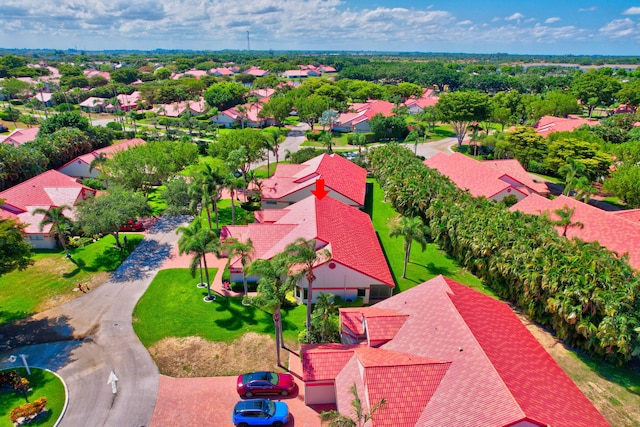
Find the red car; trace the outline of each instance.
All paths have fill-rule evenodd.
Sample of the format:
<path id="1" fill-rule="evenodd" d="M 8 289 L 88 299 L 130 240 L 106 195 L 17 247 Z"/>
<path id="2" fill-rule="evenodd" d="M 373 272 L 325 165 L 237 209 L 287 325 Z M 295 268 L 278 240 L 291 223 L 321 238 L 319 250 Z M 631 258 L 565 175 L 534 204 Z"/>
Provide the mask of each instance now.
<path id="1" fill-rule="evenodd" d="M 129 221 L 120 227 L 119 231 L 121 232 L 125 232 L 136 231 L 134 232 L 141 231 L 143 228 L 143 224 L 140 223 L 134 220 L 129 220 Z"/>
<path id="2" fill-rule="evenodd" d="M 296 387 L 295 381 L 292 375 L 284 373 L 264 372 L 254 372 L 238 376 L 237 385 L 237 391 L 240 396 L 249 398 L 258 395 L 277 395 L 286 396 L 293 393 Z"/>

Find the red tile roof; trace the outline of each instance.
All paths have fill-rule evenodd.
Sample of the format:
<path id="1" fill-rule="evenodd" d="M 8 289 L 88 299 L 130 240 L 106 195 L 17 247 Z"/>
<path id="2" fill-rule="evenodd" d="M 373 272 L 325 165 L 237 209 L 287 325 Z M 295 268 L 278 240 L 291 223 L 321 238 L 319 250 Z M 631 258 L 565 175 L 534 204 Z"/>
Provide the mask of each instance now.
<path id="1" fill-rule="evenodd" d="M 72 160 L 59 168 L 58 167 L 58 171 L 63 169 L 70 164 L 80 161 L 88 165 L 90 165 L 93 160 L 103 154 L 110 158 L 117 152 L 121 151 L 125 151 L 134 146 L 146 144 L 146 141 L 140 138 L 132 138 L 113 145 L 99 149 L 83 155 L 77 157 Z"/>
<path id="2" fill-rule="evenodd" d="M 408 315 L 394 310 L 387 310 L 374 307 L 362 307 L 358 308 L 340 308 L 341 321 L 343 325 L 356 334 L 361 335 L 365 333 L 363 319 L 365 320 L 367 336 L 371 345 L 379 345 L 392 339 L 407 319 Z"/>
<path id="3" fill-rule="evenodd" d="M 39 131 L 39 127 L 32 127 L 34 128 L 22 129 L 16 129 L 9 134 L 2 142 L 6 144 L 11 144 L 16 146 L 21 145 L 28 142 L 34 141 Z"/>
<path id="4" fill-rule="evenodd" d="M 536 182 L 522 166 L 517 159 L 503 159 L 499 160 L 491 160 L 483 161 L 482 164 L 493 168 L 513 178 L 538 194 L 543 195 L 549 194 L 549 190 L 545 182 Z"/>
<path id="5" fill-rule="evenodd" d="M 562 118 L 550 116 L 543 116 L 534 126 L 538 134 L 545 136 L 551 133 L 555 132 L 572 131 L 584 125 L 592 126 L 599 125 L 599 121 L 579 118 Z"/>
<path id="6" fill-rule="evenodd" d="M 330 197 L 324 197 L 321 201 L 313 195 L 281 210 L 284 214 L 273 223 L 257 223 L 244 226 L 227 226 L 222 229 L 221 238 L 237 237 L 241 240 L 251 239 L 254 245 L 255 259 L 269 259 L 280 252 L 297 238 L 314 239 L 330 245 L 332 260 L 392 287 L 394 282 L 369 217 L 366 213 Z M 234 260 L 232 265 L 238 261 Z"/>
<path id="7" fill-rule="evenodd" d="M 25 231 L 29 233 L 40 233 L 39 224 L 42 219 L 42 215 L 32 215 L 33 210 L 37 208 L 45 209 L 67 205 L 71 207 L 75 206 L 78 201 L 84 199 L 91 194 L 96 194 L 94 190 L 77 183 L 74 179 L 55 170 L 49 170 L 0 193 L 0 199 L 4 199 L 4 203 L 0 208 L 18 216 L 21 223 L 30 224 Z M 50 230 L 50 225 L 43 229 L 44 233 Z M 66 211 L 64 215 L 73 216 L 72 212 Z"/>
<path id="8" fill-rule="evenodd" d="M 513 211 L 517 210 L 526 213 L 539 215 L 547 211 L 552 219 L 557 219 L 557 215 L 553 212 L 566 206 L 575 209 L 572 219 L 573 222 L 580 222 L 585 226 L 582 228 L 570 226 L 566 233 L 568 238 L 576 238 L 592 242 L 596 241 L 608 249 L 621 255 L 629 253 L 629 262 L 635 269 L 640 269 L 640 223 L 631 221 L 618 214 L 606 211 L 562 195 L 552 200 L 535 195 L 531 195 L 509 208 Z M 557 231 L 562 232 L 561 227 L 556 227 Z"/>
<path id="9" fill-rule="evenodd" d="M 360 346 L 358 345 L 326 344 L 309 344 L 305 345 L 301 345 L 301 354 L 303 370 L 303 382 L 311 381 L 334 380 L 347 361 L 352 357 L 354 350 Z"/>
<path id="10" fill-rule="evenodd" d="M 509 178 L 506 174 L 490 166 L 459 153 L 454 153 L 450 155 L 439 153 L 423 162 L 430 168 L 438 170 L 442 174 L 448 177 L 460 188 L 465 190 L 469 190 L 470 194 L 476 197 L 485 196 L 483 197 L 491 198 L 502 192 L 510 189 L 515 192 L 518 192 L 526 196 L 529 192 L 522 182 L 520 182 L 514 177 Z"/>
<path id="11" fill-rule="evenodd" d="M 338 154 L 323 154 L 299 165 L 278 165 L 273 176 L 262 181 L 262 198 L 269 200 L 277 200 L 299 191 L 309 191 L 315 188 L 315 178 L 323 178 L 325 182 L 325 187 L 330 190 L 329 196 L 335 196 L 335 192 L 353 201 L 360 206 L 364 205 L 366 186 L 366 170 L 358 166 Z"/>
<path id="12" fill-rule="evenodd" d="M 377 349 L 362 346 L 355 350 L 355 357 L 360 365 L 364 370 L 363 378 L 367 385 L 363 390 L 367 396 L 366 402 L 370 405 L 385 399 L 386 403 L 375 415 L 373 426 L 406 427 L 415 426 L 424 409 L 437 390 L 451 363 L 389 350 Z M 350 386 L 343 383 L 339 374 L 336 380 L 336 387 Z M 411 397 L 406 396 L 409 391 Z"/>
<path id="13" fill-rule="evenodd" d="M 361 400 L 370 404 L 380 398 L 395 399 L 402 395 L 401 403 L 387 413 L 382 409 L 371 427 L 382 425 L 433 426 L 507 426 L 523 421 L 557 427 L 568 426 L 609 426 L 607 422 L 524 326 L 507 305 L 443 277 L 439 276 L 423 284 L 378 303 L 374 307 L 397 311 L 409 316 L 393 339 L 378 349 L 368 349 L 360 361 L 360 348 L 336 378 L 337 402 L 338 410 L 347 411 L 352 399 L 345 390 L 356 382 L 360 393 L 370 392 L 367 400 L 362 393 Z M 450 362 L 445 374 L 441 370 L 423 371 L 408 363 L 413 356 L 417 360 L 430 359 L 435 363 Z M 423 375 L 427 377 L 421 385 L 417 384 L 409 388 L 416 391 L 408 400 L 406 384 Z M 433 394 L 421 409 L 413 406 L 416 401 L 429 393 Z M 392 351 L 394 356 L 376 352 Z M 380 367 L 369 372 L 374 365 Z"/>
<path id="14" fill-rule="evenodd" d="M 640 209 L 632 209 L 628 210 L 612 211 L 611 213 L 617 216 L 625 219 L 630 221 L 634 223 L 639 223 L 640 225 Z"/>

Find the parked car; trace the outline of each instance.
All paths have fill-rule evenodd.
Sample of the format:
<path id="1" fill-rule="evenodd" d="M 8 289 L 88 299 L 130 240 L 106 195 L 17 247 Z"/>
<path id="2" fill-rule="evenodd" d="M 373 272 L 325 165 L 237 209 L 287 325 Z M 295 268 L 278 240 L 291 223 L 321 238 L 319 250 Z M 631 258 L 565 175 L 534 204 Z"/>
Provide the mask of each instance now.
<path id="1" fill-rule="evenodd" d="M 143 224 L 138 222 L 135 220 L 129 220 L 128 222 L 121 226 L 119 230 L 120 232 L 141 231 L 143 230 Z"/>
<path id="2" fill-rule="evenodd" d="M 9 129 L 1 123 L 0 124 L 0 133 L 4 133 L 9 131 Z"/>
<path id="3" fill-rule="evenodd" d="M 286 396 L 293 393 L 296 387 L 295 381 L 292 375 L 285 373 L 280 373 L 261 371 L 263 372 L 255 372 L 239 375 L 237 381 L 237 391 L 240 396 L 249 398 L 255 395 L 279 395 Z"/>
<path id="4" fill-rule="evenodd" d="M 251 399 L 237 402 L 233 410 L 233 424 L 239 427 L 260 426 L 270 426 L 279 427 L 288 423 L 289 419 L 289 410 L 286 403 L 278 401 L 273 401 L 266 399 Z"/>

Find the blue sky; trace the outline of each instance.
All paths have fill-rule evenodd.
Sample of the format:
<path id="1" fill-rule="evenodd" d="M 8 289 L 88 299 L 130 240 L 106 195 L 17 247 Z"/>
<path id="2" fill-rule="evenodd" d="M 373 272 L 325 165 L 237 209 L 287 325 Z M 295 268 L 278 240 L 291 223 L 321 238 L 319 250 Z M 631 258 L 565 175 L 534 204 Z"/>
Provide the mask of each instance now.
<path id="1" fill-rule="evenodd" d="M 251 50 L 314 50 L 401 51 L 536 54 L 567 54 L 640 55 L 640 1 L 614 0 L 575 1 L 559 0 L 418 1 L 398 0 L 367 1 L 361 0 L 2 0 L 0 11 L 0 48 L 47 48 L 92 50 L 111 49 L 246 49 L 249 30 Z"/>

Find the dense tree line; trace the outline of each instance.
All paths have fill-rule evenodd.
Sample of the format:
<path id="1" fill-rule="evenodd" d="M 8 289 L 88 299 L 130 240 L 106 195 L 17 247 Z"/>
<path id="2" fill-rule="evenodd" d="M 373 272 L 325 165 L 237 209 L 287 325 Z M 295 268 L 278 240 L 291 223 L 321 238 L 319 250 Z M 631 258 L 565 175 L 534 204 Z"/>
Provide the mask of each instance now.
<path id="1" fill-rule="evenodd" d="M 61 113 L 53 116 L 42 123 L 36 140 L 17 146 L 6 144 L 0 144 L 0 191 L 4 190 L 48 170 L 60 167 L 76 157 L 107 146 L 113 142 L 113 133 L 108 128 L 91 126 L 86 118 L 76 113 Z"/>
<path id="2" fill-rule="evenodd" d="M 450 180 L 425 166 L 408 150 L 395 145 L 387 145 L 370 151 L 372 169 L 386 196 L 402 216 L 420 217 L 429 228 L 432 239 L 463 266 L 479 277 L 502 297 L 518 305 L 531 319 L 555 330 L 559 338 L 592 354 L 619 364 L 626 363 L 640 356 L 640 278 L 624 256 L 619 256 L 595 243 L 584 242 L 578 239 L 569 240 L 559 235 L 547 217 L 511 212 L 503 204 L 482 198 L 475 198 L 457 188 Z"/>

